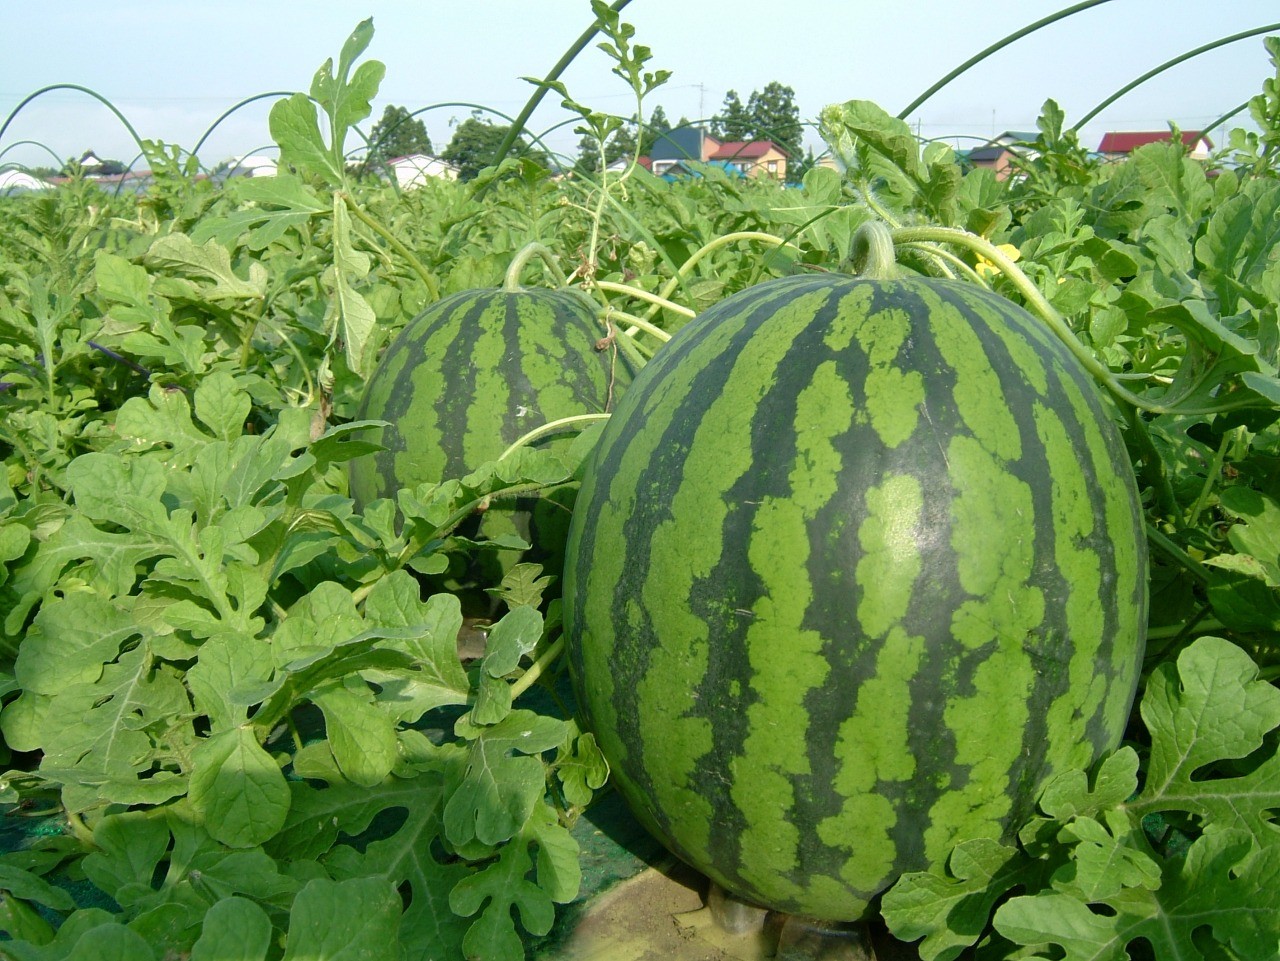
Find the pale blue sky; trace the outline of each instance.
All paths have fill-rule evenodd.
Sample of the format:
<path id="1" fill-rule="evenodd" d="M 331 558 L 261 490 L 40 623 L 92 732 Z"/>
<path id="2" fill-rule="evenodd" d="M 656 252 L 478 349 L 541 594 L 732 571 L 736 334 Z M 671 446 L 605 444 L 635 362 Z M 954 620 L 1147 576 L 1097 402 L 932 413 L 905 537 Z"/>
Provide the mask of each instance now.
<path id="1" fill-rule="evenodd" d="M 534 89 L 519 77 L 545 74 L 591 20 L 588 0 L 507 0 L 291 2 L 228 0 L 200 5 L 149 0 L 63 0 L 55 5 L 4 0 L 0 22 L 0 124 L 25 96 L 50 83 L 87 85 L 111 100 L 144 136 L 190 147 L 222 111 L 241 99 L 264 91 L 306 89 L 318 65 L 334 56 L 357 21 L 373 15 L 376 34 L 366 55 L 388 66 L 372 122 L 389 102 L 413 109 L 447 101 L 477 102 L 514 116 Z M 871 98 L 895 114 L 944 73 L 1004 35 L 1070 5 L 1070 0 L 1016 0 L 988 4 L 916 0 L 798 0 L 794 5 L 743 0 L 733 3 L 686 0 L 634 0 L 622 13 L 654 53 L 653 67 L 671 69 L 675 76 L 653 96 L 671 119 L 712 115 L 732 87 L 743 97 L 774 79 L 794 88 L 803 117 L 811 120 L 826 103 Z M 1130 80 L 1173 56 L 1225 36 L 1280 20 L 1277 0 L 1234 0 L 1226 4 L 1173 0 L 1110 0 L 1025 38 L 955 81 L 910 117 L 924 135 L 987 135 L 1007 129 L 1032 129 L 1041 104 L 1052 96 L 1066 109 L 1069 123 Z M 1083 130 L 1085 144 L 1094 147 L 1104 130 L 1164 129 L 1170 119 L 1189 129 L 1208 123 L 1253 95 L 1272 72 L 1259 37 L 1196 58 L 1123 98 Z M 129 162 L 137 150 L 109 111 L 81 94 L 58 91 L 27 105 L 0 139 L 0 162 L 51 163 L 47 152 L 15 142 L 40 140 L 63 158 L 89 149 Z M 629 91 L 610 72 L 607 57 L 588 47 L 563 77 L 576 98 L 601 109 L 630 113 Z M 206 165 L 269 143 L 266 118 L 270 103 L 261 101 L 225 122 L 200 152 Z M 449 140 L 449 121 L 469 113 L 457 107 L 431 111 L 423 117 L 438 150 Z M 541 132 L 567 116 L 550 95 L 530 126 Z M 578 139 L 568 126 L 548 136 L 553 148 L 571 153 Z"/>

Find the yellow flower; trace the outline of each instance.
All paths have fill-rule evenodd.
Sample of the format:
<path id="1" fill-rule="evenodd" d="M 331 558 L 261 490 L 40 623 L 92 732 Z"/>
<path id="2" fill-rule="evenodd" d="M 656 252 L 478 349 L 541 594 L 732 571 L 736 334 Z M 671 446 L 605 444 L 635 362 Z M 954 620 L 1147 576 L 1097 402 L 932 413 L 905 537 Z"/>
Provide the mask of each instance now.
<path id="1" fill-rule="evenodd" d="M 976 267 L 977 274 L 984 277 L 989 274 L 993 274 L 999 271 L 995 264 L 978 254 L 978 261 Z M 1020 250 L 1013 244 L 1002 244 L 997 246 L 997 250 L 1004 254 L 1010 261 L 1017 262 L 1020 258 Z"/>

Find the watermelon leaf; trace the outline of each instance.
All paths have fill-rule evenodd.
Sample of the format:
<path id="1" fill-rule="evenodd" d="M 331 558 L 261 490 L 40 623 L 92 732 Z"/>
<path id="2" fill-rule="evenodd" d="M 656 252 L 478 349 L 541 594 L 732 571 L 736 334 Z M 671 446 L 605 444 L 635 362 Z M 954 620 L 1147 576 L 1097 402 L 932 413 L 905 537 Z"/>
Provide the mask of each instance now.
<path id="1" fill-rule="evenodd" d="M 545 793 L 546 770 L 537 755 L 562 745 L 565 735 L 565 722 L 526 710 L 517 710 L 505 715 L 498 723 L 479 727 L 464 717 L 456 725 L 457 734 L 470 742 L 469 760 L 463 780 L 448 800 L 444 812 L 444 826 L 446 839 L 458 848 L 467 848 L 477 842 L 482 845 L 496 845 L 508 840 L 521 831 Z"/>
<path id="2" fill-rule="evenodd" d="M 320 878 L 311 879 L 298 893 L 290 913 L 289 936 L 283 961 L 337 961 L 357 957 L 371 961 L 397 961 L 401 956 L 400 942 L 401 902 L 394 884 L 374 876 L 336 881 Z"/>
<path id="3" fill-rule="evenodd" d="M 1280 846 L 1273 845 L 1262 855 L 1249 858 L 1253 843 L 1244 832 L 1224 831 L 1198 838 L 1184 857 L 1165 862 L 1159 882 L 1119 888 L 1107 896 L 1090 898 L 1070 889 L 1012 898 L 995 913 L 995 930 L 1015 943 L 1037 947 L 1054 944 L 1065 950 L 1064 961 L 1127 961 L 1129 944 L 1138 939 L 1146 940 L 1154 957 L 1170 961 L 1199 961 L 1204 955 L 1192 936 L 1206 926 L 1217 943 L 1230 948 L 1238 958 L 1260 958 L 1273 956 L 1280 933 L 1280 919 L 1275 911 L 1273 891 L 1280 880 Z M 1105 905 L 1110 911 L 1099 911 L 1093 905 Z"/>
<path id="4" fill-rule="evenodd" d="M 463 942 L 463 948 L 469 958 L 520 959 L 526 955 L 513 920 L 517 912 L 523 927 L 534 935 L 546 935 L 554 920 L 554 902 L 566 903 L 576 896 L 580 881 L 577 843 L 565 828 L 559 824 L 554 811 L 544 803 L 539 803 L 518 835 L 500 848 L 498 858 L 480 871 L 464 878 L 450 891 L 449 906 L 460 917 L 480 916 L 469 928 Z M 536 882 L 528 876 L 535 870 L 535 861 L 529 852 L 535 846 L 537 850 Z"/>
<path id="5" fill-rule="evenodd" d="M 371 257 L 355 248 L 350 213 L 342 197 L 336 193 L 333 200 L 333 244 L 334 262 L 326 276 L 335 295 L 332 302 L 331 339 L 339 338 L 345 346 L 347 363 L 351 370 L 366 378 L 373 366 L 365 355 L 365 347 L 376 323 L 374 311 L 365 298 L 353 285 L 366 279 L 371 267 Z"/>
<path id="6" fill-rule="evenodd" d="M 522 562 L 513 566 L 504 576 L 500 587 L 487 589 L 487 592 L 505 602 L 509 609 L 524 605 L 537 609 L 542 603 L 543 594 L 555 579 L 553 575 L 545 575 L 540 564 Z"/>
<path id="7" fill-rule="evenodd" d="M 289 802 L 289 789 L 277 763 L 265 752 L 250 729 L 238 728 L 206 738 L 194 754 L 189 796 L 193 807 L 216 839 L 232 847 L 247 847 L 259 844 L 275 835 L 284 824 Z"/>
<path id="8" fill-rule="evenodd" d="M 1240 647 L 1220 638 L 1204 636 L 1152 672 L 1140 710 L 1152 739 L 1142 789 L 1138 791 L 1139 755 L 1130 747 L 1122 748 L 1099 762 L 1091 784 L 1083 771 L 1064 772 L 1048 784 L 1039 800 L 1046 817 L 1024 827 L 1018 850 L 990 841 L 964 841 L 952 854 L 949 879 L 928 873 L 905 874 L 883 898 L 883 915 L 897 937 L 924 938 L 919 951 L 926 960 L 954 958 L 983 934 L 991 907 L 1020 885 L 1023 892 L 1002 904 L 993 915 L 996 933 L 1014 943 L 1042 951 L 1056 944 L 1068 961 L 1085 958 L 1123 961 L 1133 940 L 1145 939 L 1159 959 L 1202 958 L 1193 936 L 1202 927 L 1239 957 L 1269 957 L 1280 937 L 1280 918 L 1270 906 L 1269 892 L 1280 877 L 1280 843 L 1272 817 L 1280 805 L 1280 765 L 1271 753 L 1254 765 L 1246 762 L 1280 724 L 1280 691 L 1258 678 L 1258 667 Z M 1243 760 L 1243 774 L 1232 769 Z"/>
<path id="9" fill-rule="evenodd" d="M 595 792 L 605 785 L 609 772 L 608 764 L 598 747 L 594 734 L 589 732 L 576 735 L 576 724 L 571 724 L 574 734 L 559 750 L 556 756 L 555 766 L 565 800 L 571 807 L 584 808 L 591 802 Z"/>
<path id="10" fill-rule="evenodd" d="M 272 925 L 265 911 L 254 902 L 246 898 L 234 896 L 217 901 L 206 913 L 201 934 L 192 947 L 189 961 L 261 961 L 267 957 L 272 935 Z"/>
<path id="11" fill-rule="evenodd" d="M 485 673 L 494 678 L 502 678 L 516 670 L 522 658 L 535 648 L 543 633 L 543 617 L 535 608 L 525 605 L 513 607 L 489 632 L 486 653 L 481 665 Z"/>
<path id="12" fill-rule="evenodd" d="M 319 831 L 327 837 L 315 845 L 328 847 L 338 830 L 355 838 L 367 829 L 376 813 L 403 809 L 406 818 L 392 835 L 369 842 L 362 850 L 346 843 L 334 846 L 324 862 L 335 879 L 370 877 L 380 878 L 407 892 L 408 904 L 400 923 L 400 937 L 406 945 L 431 945 L 441 958 L 456 957 L 467 924 L 449 910 L 449 892 L 458 881 L 469 873 L 468 866 L 453 860 L 443 861 L 437 856 L 443 791 L 440 769 L 452 770 L 457 759 L 453 751 L 435 758 L 437 772 L 406 778 L 394 777 L 371 789 L 338 783 L 325 790 L 306 789 L 303 816 L 287 826 L 288 837 L 280 837 L 272 848 L 285 856 L 290 838 L 307 839 Z"/>
<path id="13" fill-rule="evenodd" d="M 1273 817 L 1280 804 L 1280 757 L 1271 755 L 1247 773 L 1231 776 L 1229 769 L 1216 772 L 1215 765 L 1248 757 L 1260 748 L 1268 734 L 1280 726 L 1280 690 L 1260 679 L 1257 666 L 1241 648 L 1218 637 L 1204 637 L 1183 651 L 1175 664 L 1163 664 L 1152 673 L 1140 709 L 1152 737 L 1150 759 L 1142 793 L 1128 806 L 1137 817 L 1154 812 L 1182 811 L 1198 817 L 1206 836 L 1222 831 L 1239 831 L 1252 838 L 1256 851 L 1278 845 Z"/>
<path id="14" fill-rule="evenodd" d="M 923 938 L 917 949 L 923 961 L 952 961 L 978 940 L 988 928 L 991 912 L 997 901 L 1019 886 L 1039 887 L 1044 867 L 1023 855 L 1015 848 L 986 837 L 964 841 L 955 848 L 948 864 L 949 878 L 923 871 L 906 874 L 882 897 L 881 913 L 895 937 L 907 942 Z"/>
<path id="15" fill-rule="evenodd" d="M 242 205 L 226 215 L 203 218 L 192 231 L 190 238 L 198 244 L 213 240 L 228 245 L 235 244 L 243 235 L 245 246 L 251 251 L 262 251 L 294 229 L 304 227 L 312 218 L 330 211 L 330 204 L 318 196 L 314 188 L 303 182 L 296 174 L 281 170 L 273 177 L 241 178 L 229 182 L 227 189 Z"/>

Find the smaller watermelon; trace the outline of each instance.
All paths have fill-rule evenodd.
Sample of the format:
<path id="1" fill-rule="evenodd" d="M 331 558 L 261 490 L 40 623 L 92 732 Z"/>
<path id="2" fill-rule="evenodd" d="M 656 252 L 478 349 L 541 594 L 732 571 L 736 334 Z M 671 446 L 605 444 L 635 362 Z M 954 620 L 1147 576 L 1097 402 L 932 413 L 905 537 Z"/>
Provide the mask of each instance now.
<path id="1" fill-rule="evenodd" d="M 569 416 L 609 411 L 615 398 L 631 382 L 632 368 L 614 348 L 598 346 L 605 332 L 597 320 L 593 303 L 580 291 L 565 289 L 489 289 L 460 292 L 431 305 L 409 323 L 390 344 L 368 382 L 356 418 L 388 421 L 389 427 L 368 430 L 365 438 L 385 446 L 385 451 L 352 460 L 349 469 L 350 492 L 359 510 L 378 498 L 393 497 L 399 488 L 463 477 L 483 464 L 497 459 L 515 440 L 546 423 Z M 528 502 L 517 511 L 489 510 L 484 527 L 488 536 L 509 532 L 531 537 Z M 570 445 L 574 434 L 554 434 L 535 443 L 555 450 Z M 563 503 L 551 510 L 567 528 L 567 512 Z"/>

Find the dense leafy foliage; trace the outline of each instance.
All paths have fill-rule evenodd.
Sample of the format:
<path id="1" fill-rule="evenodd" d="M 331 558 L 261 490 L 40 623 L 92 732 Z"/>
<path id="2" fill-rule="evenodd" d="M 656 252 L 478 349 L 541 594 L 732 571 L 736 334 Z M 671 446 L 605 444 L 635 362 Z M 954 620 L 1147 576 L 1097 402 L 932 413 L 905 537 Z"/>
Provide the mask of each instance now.
<path id="1" fill-rule="evenodd" d="M 848 268 L 855 228 L 873 218 L 892 226 L 901 263 L 926 274 L 954 274 L 1059 318 L 1111 397 L 1140 483 L 1152 552 L 1151 632 L 1139 712 L 1120 751 L 1051 785 L 1015 843 L 961 843 L 943 874 L 906 875 L 882 903 L 889 926 L 932 958 L 1120 958 L 1142 941 L 1159 958 L 1273 958 L 1280 924 L 1269 900 L 1280 850 L 1275 830 L 1280 616 L 1280 433 L 1277 115 L 1274 80 L 1251 105 L 1256 128 L 1206 165 L 1171 144 L 1146 146 L 1125 163 L 1104 166 L 1081 150 L 1052 102 L 1013 179 L 963 170 L 946 145 L 920 146 L 903 124 L 856 100 L 825 112 L 822 130 L 842 169 L 813 169 L 797 189 L 715 175 L 669 185 L 632 169 L 622 188 L 576 176 L 559 181 L 528 156 L 410 192 L 356 180 L 347 167 L 347 134 L 367 118 L 383 69 L 361 58 L 373 31 L 363 23 L 303 95 L 281 100 L 270 114 L 282 175 L 215 184 L 192 177 L 170 149 L 150 145 L 155 184 L 143 198 L 114 197 L 90 181 L 0 202 L 0 672 L 7 795 L 22 810 L 54 813 L 63 829 L 0 858 L 6 957 L 251 958 L 517 958 L 579 888 L 575 822 L 607 776 L 593 739 L 558 702 L 559 608 L 546 588 L 556 572 L 514 566 L 492 590 L 497 610 L 484 624 L 465 618 L 455 597 L 420 586 L 453 560 L 510 547 L 461 536 L 458 525 L 492 500 L 571 481 L 592 441 L 590 432 L 561 456 L 528 451 L 353 509 L 344 464 L 367 451 L 354 418 L 363 385 L 384 346 L 423 306 L 453 292 L 497 285 L 517 250 L 541 242 L 622 331 L 635 320 L 669 330 L 728 295 L 776 275 Z M 1000 249 L 1018 251 L 1018 275 Z"/>

